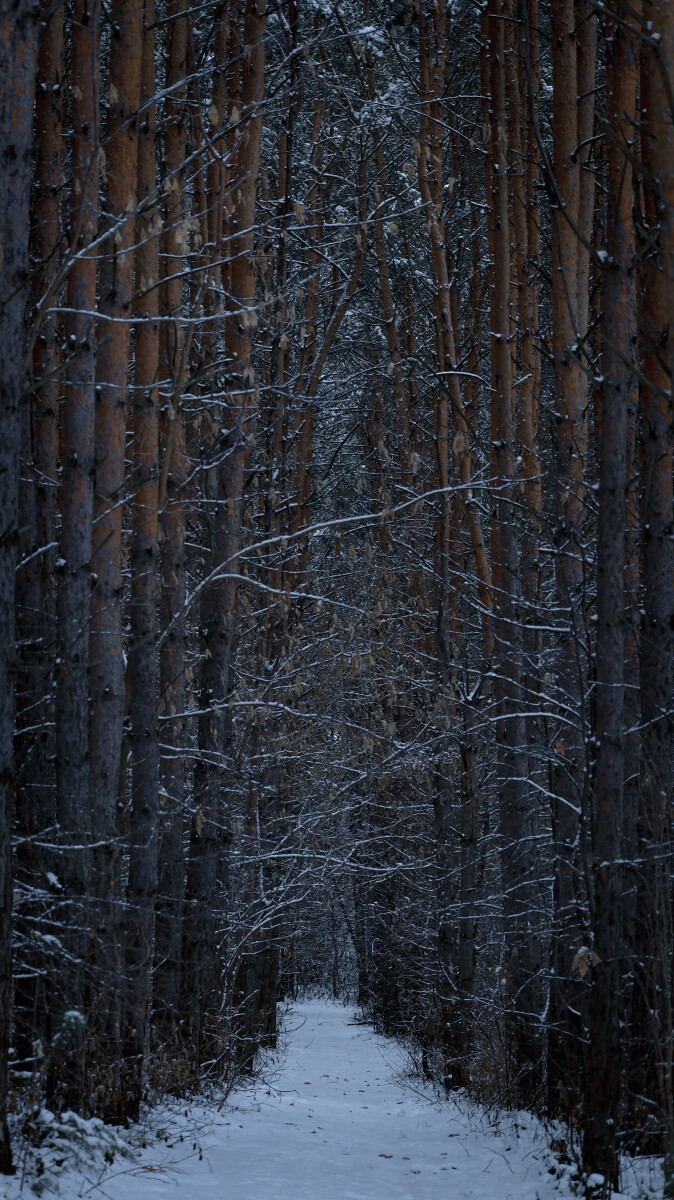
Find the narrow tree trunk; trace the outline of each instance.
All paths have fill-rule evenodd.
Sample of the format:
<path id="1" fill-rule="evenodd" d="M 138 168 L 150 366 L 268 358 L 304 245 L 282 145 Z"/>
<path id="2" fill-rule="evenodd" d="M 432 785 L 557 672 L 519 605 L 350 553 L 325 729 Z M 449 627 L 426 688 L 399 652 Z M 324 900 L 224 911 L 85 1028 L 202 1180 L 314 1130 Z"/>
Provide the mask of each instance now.
<path id="1" fill-rule="evenodd" d="M 129 680 L 132 771 L 132 809 L 129 832 L 130 849 L 126 907 L 126 971 L 122 1099 L 124 1115 L 137 1120 L 142 1091 L 143 1060 L 148 1043 L 147 1019 L 152 965 L 154 905 L 157 887 L 158 807 L 159 772 L 156 715 L 157 675 L 156 652 L 156 575 L 158 564 L 158 425 L 157 380 L 159 356 L 158 292 L 159 234 L 152 199 L 156 189 L 155 26 L 155 0 L 144 0 L 141 101 L 143 107 L 138 150 L 138 202 L 144 207 L 137 225 L 136 280 L 136 314 L 143 317 L 136 336 L 134 395 L 134 427 L 130 621 Z"/>
<path id="2" fill-rule="evenodd" d="M 15 870 L 37 897 L 37 905 L 23 905 L 20 913 L 27 921 L 26 928 L 48 915 L 49 903 L 44 901 L 42 872 L 53 865 L 43 843 L 52 836 L 55 816 L 53 699 L 54 688 L 56 491 L 58 450 L 59 351 L 56 315 L 39 316 L 41 308 L 48 304 L 58 269 L 61 232 L 59 209 L 63 150 L 61 133 L 64 20 L 62 10 L 49 14 L 43 5 L 38 54 L 35 109 L 34 178 L 31 218 L 31 254 L 37 266 L 32 288 L 33 312 L 33 387 L 30 404 L 24 407 L 24 444 L 20 491 L 21 560 L 27 560 L 17 571 L 15 602 L 18 639 L 21 657 L 17 687 L 16 747 L 17 767 L 16 829 L 18 836 Z M 46 1035 L 47 981 L 37 940 L 25 940 L 25 968 L 14 982 L 14 1029 L 15 1067 L 20 1070 L 33 1070 L 35 1040 Z"/>
<path id="3" fill-rule="evenodd" d="M 584 625 L 582 621 L 585 502 L 586 416 L 582 406 L 584 394 L 576 349 L 578 324 L 578 253 L 577 228 L 580 198 L 577 113 L 578 75 L 574 0 L 559 0 L 552 9 L 554 179 L 557 193 L 552 214 L 552 318 L 555 377 L 556 543 L 555 572 L 560 628 L 558 636 L 559 653 L 552 703 L 552 818 L 554 870 L 547 1078 L 549 1113 L 570 1115 L 578 1098 L 583 1066 L 582 1048 L 587 1010 L 587 988 L 576 972 L 576 956 L 587 939 L 586 897 L 579 858 L 581 826 L 587 796 L 587 767 L 584 747 L 587 718 L 584 707 L 587 669 Z"/>
<path id="4" fill-rule="evenodd" d="M 92 557 L 95 580 L 92 595 L 90 638 L 90 706 L 89 733 L 91 745 L 90 789 L 93 850 L 92 861 L 96 938 L 93 968 L 94 1003 L 90 1033 L 97 1072 L 97 1108 L 114 1116 L 118 1104 L 120 1043 L 119 1010 L 120 949 L 119 942 L 119 852 L 117 822 L 118 778 L 126 700 L 122 640 L 122 523 L 125 468 L 131 302 L 132 296 L 135 192 L 142 28 L 141 0 L 116 0 L 111 15 L 113 26 L 105 149 L 107 186 L 106 207 L 110 230 L 99 259 L 101 319 L 98 329 L 96 423 L 96 463 Z"/>
<path id="5" fill-rule="evenodd" d="M 158 1040 L 174 1043 L 179 1016 L 180 968 L 184 885 L 185 721 L 183 716 L 187 695 L 185 676 L 185 509 L 187 498 L 183 495 L 186 475 L 184 418 L 180 406 L 180 385 L 186 369 L 186 347 L 180 320 L 183 280 L 176 268 L 182 252 L 183 190 L 187 127 L 185 107 L 189 21 L 184 0 L 177 0 L 169 11 L 167 77 L 167 95 L 164 112 L 164 152 L 166 175 L 165 262 L 161 265 L 165 277 L 160 296 L 163 316 L 173 318 L 164 324 L 161 376 L 170 386 L 163 452 L 165 457 L 166 493 L 159 496 L 160 516 L 161 573 L 160 627 L 163 632 L 160 654 L 160 714 L 164 719 L 161 726 L 161 816 L 158 861 L 158 888 L 155 919 L 155 966 L 153 988 L 153 1007 Z"/>
<path id="6" fill-rule="evenodd" d="M 81 1109 L 87 1089 L 84 1034 L 86 996 L 84 955 L 88 953 L 85 899 L 91 892 L 88 713 L 89 709 L 89 626 L 93 506 L 95 365 L 96 253 L 88 249 L 97 232 L 99 147 L 98 108 L 99 0 L 76 0 L 72 21 L 72 158 L 71 253 L 76 256 L 69 270 L 66 301 L 69 358 L 65 367 L 62 449 L 61 534 L 57 607 L 59 638 L 56 703 L 57 810 L 62 846 L 60 876 L 71 905 L 63 920 L 69 931 L 70 960 L 65 970 L 59 1033 L 64 1057 L 53 1065 L 53 1082 L 64 1105 Z"/>
<path id="7" fill-rule="evenodd" d="M 217 882 L 226 850 L 228 822 L 223 794 L 230 764 L 231 712 L 227 705 L 236 643 L 236 581 L 231 578 L 217 579 L 217 569 L 230 576 L 239 570 L 238 555 L 242 545 L 241 514 L 244 474 L 252 450 L 254 413 L 257 400 L 251 357 L 251 317 L 255 296 L 255 278 L 251 256 L 262 125 L 261 101 L 263 96 L 265 52 L 265 0 L 247 0 L 243 25 L 244 44 L 250 48 L 242 66 L 242 129 L 237 156 L 238 200 L 233 219 L 235 232 L 231 240 L 231 291 L 235 312 L 228 325 L 232 383 L 228 403 L 226 445 L 219 473 L 214 538 L 214 580 L 204 589 L 201 620 L 205 647 L 201 673 L 201 712 L 198 731 L 200 755 L 195 771 L 195 800 L 191 826 L 184 928 L 182 994 L 186 1036 L 191 1038 L 196 1065 L 200 1065 L 206 1044 L 206 1015 L 219 1013 L 217 956 L 213 951 Z"/>
<path id="8" fill-rule="evenodd" d="M 505 947 L 502 968 L 510 1004 L 510 1079 L 515 1095 L 530 1101 L 536 1095 L 541 1067 L 541 1049 L 538 1034 L 540 948 L 535 930 L 535 863 L 531 813 L 524 784 L 526 759 L 520 683 L 521 649 L 516 599 L 519 555 L 513 498 L 514 478 L 514 439 L 512 401 L 512 360 L 509 342 L 509 247 L 504 52 L 504 14 L 493 6 L 490 14 L 483 16 L 483 52 L 490 61 L 490 104 L 487 151 L 489 158 L 488 222 L 491 263 L 490 305 L 492 390 L 491 431 L 492 448 L 491 475 L 493 500 L 492 561 L 494 608 L 496 734 L 498 765 L 502 881 Z"/>
<path id="9" fill-rule="evenodd" d="M 473 1041 L 474 1013 L 474 985 L 476 961 L 476 935 L 479 897 L 478 888 L 478 874 L 479 858 L 478 845 L 480 801 L 475 779 L 476 715 L 474 708 L 467 703 L 463 705 L 463 723 L 461 747 L 460 872 L 460 899 L 458 945 L 458 993 L 459 1003 L 455 1018 L 458 1026 L 456 1040 L 463 1065 L 463 1073 L 466 1086 L 470 1079 L 469 1057 Z"/>
<path id="10" fill-rule="evenodd" d="M 540 67 L 539 57 L 538 0 L 524 0 L 526 10 L 522 24 L 525 33 L 520 44 L 519 82 L 520 110 L 524 131 L 522 150 L 525 157 L 524 202 L 526 231 L 526 257 L 522 265 L 520 309 L 520 339 L 519 438 L 522 463 L 523 526 L 521 544 L 523 643 L 522 695 L 525 706 L 539 715 L 541 704 L 541 681 L 540 658 L 542 639 L 540 628 L 540 546 L 542 491 L 542 467 L 539 444 L 539 401 L 541 377 L 541 359 L 539 346 L 540 172 L 540 154 L 535 131 L 539 118 Z M 527 744 L 530 778 L 540 778 L 542 735 L 540 715 L 528 717 Z"/>
<path id="11" fill-rule="evenodd" d="M 307 501 L 311 493 L 311 464 L 313 441 L 313 406 L 307 402 L 307 384 L 317 355 L 318 324 L 321 271 L 323 260 L 321 250 L 326 192 L 323 162 L 323 137 L 325 113 L 325 98 L 319 94 L 314 105 L 311 152 L 312 182 L 309 190 L 306 217 L 309 223 L 307 263 L 309 272 L 306 283 L 306 297 L 300 336 L 300 351 L 292 427 L 294 444 L 293 453 L 295 500 L 289 527 L 292 537 L 290 562 L 286 568 L 286 585 L 290 591 L 301 579 L 302 552 L 304 540 L 297 537 L 298 531 L 309 520 Z"/>
<path id="12" fill-rule="evenodd" d="M 672 692 L 672 658 L 669 631 L 674 612 L 674 558 L 669 532 L 672 527 L 672 407 L 667 364 L 667 287 L 660 246 L 658 200 L 654 181 L 655 131 L 653 107 L 657 97 L 657 60 L 646 40 L 641 45 L 640 107 L 641 111 L 641 155 L 644 166 L 643 193 L 644 238 L 650 242 L 642 266 L 639 320 L 643 369 L 641 385 L 640 440 L 641 459 L 639 479 L 642 618 L 639 636 L 641 737 L 638 786 L 639 796 L 635 845 L 624 856 L 634 863 L 635 905 L 632 951 L 633 980 L 629 1045 L 630 1063 L 627 1092 L 627 1122 L 636 1129 L 648 1127 L 648 1109 L 658 1103 L 660 1091 L 653 1031 L 658 1008 L 653 933 L 657 918 L 653 901 L 657 892 L 651 856 L 660 854 L 658 835 L 659 811 L 666 812 L 671 787 L 666 708 L 661 699 Z M 654 1147 L 643 1134 L 638 1145 L 645 1152 Z M 652 4 L 646 0 L 643 18 L 652 20 Z"/>
<path id="13" fill-rule="evenodd" d="M 607 115 L 612 134 L 607 145 L 608 224 L 607 248 L 609 256 L 604 281 L 604 330 L 598 545 L 596 698 L 595 709 L 597 756 L 594 783 L 594 939 L 583 1157 L 587 1171 L 601 1173 L 613 1188 L 618 1186 L 618 1150 L 622 1049 L 620 1021 L 623 944 L 621 866 L 625 752 L 624 709 L 625 633 L 624 599 L 628 410 L 636 405 L 637 384 L 636 265 L 632 205 L 632 165 L 624 150 L 631 138 L 635 116 L 639 55 L 639 42 L 622 0 L 617 0 L 612 6 L 614 22 L 607 71 Z"/>
<path id="14" fill-rule="evenodd" d="M 460 835 L 460 898 L 458 940 L 458 981 L 459 1005 L 455 1020 L 457 1025 L 456 1039 L 465 1073 L 469 1063 L 473 1041 L 477 919 L 479 895 L 478 889 L 480 793 L 476 777 L 476 765 L 478 705 L 465 698 L 461 706 L 460 762 L 461 802 L 459 823 Z M 471 377 L 467 379 L 464 394 L 464 408 L 467 426 L 477 427 L 480 395 L 481 321 L 483 242 L 481 233 L 473 148 L 469 145 L 467 149 L 469 185 L 471 200 L 472 266 L 468 311 L 465 318 L 466 337 L 470 339 L 466 365 Z M 488 598 L 488 610 L 482 613 L 482 662 L 488 671 L 493 649 L 491 575 L 484 577 L 489 586 L 479 591 L 481 602 L 485 594 Z M 462 484 L 461 459 L 465 458 L 464 448 L 461 444 L 459 462 L 455 453 L 455 467 Z M 475 502 L 468 488 L 464 496 L 464 510 Z M 479 563 L 475 561 L 476 573 L 479 580 Z M 487 697 L 482 694 L 480 704 L 481 708 Z"/>
<path id="15" fill-rule="evenodd" d="M 3 435 L 0 444 L 0 1173 L 9 1173 L 13 1166 L 7 1121 L 8 1063 L 11 1009 L 11 920 L 12 898 L 11 827 L 14 786 L 13 736 L 14 732 L 15 640 L 14 596 L 18 540 L 17 518 L 18 509 L 19 460 L 21 444 L 22 363 L 26 340 L 24 322 L 28 265 L 28 219 L 30 194 L 34 88 L 37 53 L 37 5 L 27 1 L 16 6 L 3 3 L 0 12 L 0 147 L 3 166 L 0 184 L 0 259 L 3 265 L 0 287 L 0 347 L 2 382 L 0 405 Z"/>
<path id="16" fill-rule="evenodd" d="M 674 1197 L 674 1050 L 671 976 L 673 955 L 671 879 L 667 878 L 672 851 L 672 718 L 667 699 L 672 694 L 674 646 L 671 603 L 672 599 L 672 380 L 674 376 L 674 137 L 671 88 L 674 77 L 674 29 L 667 0 L 653 0 L 650 10 L 659 39 L 654 47 L 658 62 L 652 74 L 657 190 L 660 214 L 660 236 L 666 286 L 665 299 L 668 338 L 661 355 L 669 369 L 669 380 L 663 375 L 662 389 L 645 394 L 644 502 L 649 519 L 644 555 L 644 574 L 653 586 L 646 586 L 646 614 L 642 644 L 644 657 L 642 702 L 648 722 L 644 742 L 645 766 L 650 777 L 646 800 L 646 836 L 650 845 L 651 864 L 647 862 L 647 879 L 652 882 L 651 899 L 653 996 L 657 1000 L 655 1037 L 657 1070 L 665 1122 L 664 1142 L 666 1194 Z"/>

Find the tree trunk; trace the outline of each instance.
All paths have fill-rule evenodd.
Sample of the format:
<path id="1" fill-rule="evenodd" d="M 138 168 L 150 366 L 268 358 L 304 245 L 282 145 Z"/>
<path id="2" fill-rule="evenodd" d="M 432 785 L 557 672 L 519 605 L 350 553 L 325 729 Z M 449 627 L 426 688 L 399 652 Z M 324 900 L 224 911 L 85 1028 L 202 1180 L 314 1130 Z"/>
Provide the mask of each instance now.
<path id="1" fill-rule="evenodd" d="M 229 834 L 224 797 L 227 774 L 230 769 L 231 711 L 228 706 L 236 639 L 236 580 L 230 577 L 240 570 L 238 558 L 242 543 L 241 518 L 243 482 L 253 443 L 253 422 L 257 398 L 251 359 L 251 314 L 255 298 L 255 278 L 251 256 L 262 126 L 261 102 L 264 88 L 265 42 L 265 0 L 247 0 L 243 24 L 244 45 L 251 48 L 242 65 L 242 124 L 236 162 L 236 176 L 240 181 L 232 228 L 237 231 L 231 237 L 231 296 L 236 311 L 228 323 L 228 347 L 231 363 L 231 380 L 223 461 L 218 471 L 213 564 L 215 576 L 204 590 L 200 615 L 205 649 L 201 672 L 201 711 L 198 734 L 200 755 L 195 770 L 195 793 L 186 888 L 186 914 L 184 926 L 182 994 L 186 1036 L 191 1038 L 198 1067 L 206 1045 L 205 1017 L 210 1013 L 215 1017 L 220 1008 L 217 974 L 217 955 L 213 952 L 217 882 Z M 220 570 L 226 578 L 217 579 Z"/>
<path id="2" fill-rule="evenodd" d="M 642 626 L 643 680 L 642 704 L 648 721 L 644 743 L 645 768 L 649 784 L 645 798 L 645 834 L 650 848 L 646 863 L 646 875 L 650 890 L 650 914 L 653 980 L 651 993 L 656 1001 L 654 1040 L 662 1109 L 665 1117 L 664 1143 L 666 1194 L 674 1196 L 674 1040 L 672 1036 L 672 899 L 668 868 L 672 852 L 672 718 L 667 699 L 672 693 L 674 652 L 672 614 L 672 383 L 674 374 L 674 139 L 671 90 L 674 77 L 674 29 L 667 0 L 654 0 L 650 9 L 659 41 L 654 47 L 659 62 L 651 74 L 655 139 L 654 156 L 657 172 L 661 247 L 666 285 L 664 300 L 666 319 L 661 327 L 670 330 L 665 346 L 654 329 L 654 346 L 661 350 L 670 377 L 662 376 L 662 390 L 644 391 L 644 506 L 649 518 L 644 554 L 646 618 Z"/>
<path id="3" fill-rule="evenodd" d="M 607 115 L 612 134 L 607 143 L 608 193 L 607 263 L 604 282 L 604 332 L 598 540 L 597 651 L 595 712 L 597 753 L 594 783 L 594 936 L 590 1030 L 583 1153 L 586 1170 L 601 1173 L 613 1188 L 618 1186 L 617 1132 L 619 1127 L 622 1048 L 620 1025 L 621 976 L 624 970 L 621 871 L 625 734 L 623 723 L 625 654 L 624 600 L 628 411 L 636 405 L 637 379 L 636 264 L 632 206 L 632 163 L 625 153 L 635 119 L 639 45 L 633 25 L 627 23 L 628 7 L 618 0 L 612 6 L 614 22 L 607 72 Z"/>
<path id="4" fill-rule="evenodd" d="M 126 700 L 122 638 L 122 522 L 124 494 L 131 306 L 133 282 L 137 146 L 142 38 L 142 12 L 140 0 L 116 0 L 111 10 L 112 34 L 106 143 L 107 179 L 106 207 L 109 230 L 99 258 L 101 320 L 98 327 L 96 421 L 96 462 L 92 558 L 95 581 L 92 593 L 90 640 L 90 704 L 89 733 L 91 745 L 90 788 L 93 850 L 92 861 L 96 937 L 93 968 L 94 1003 L 90 1035 L 97 1072 L 97 1107 L 102 1114 L 116 1115 L 119 1099 L 120 1020 L 119 1015 L 120 943 L 119 847 L 117 821 L 118 778 Z"/>
<path id="5" fill-rule="evenodd" d="M 56 315 L 40 316 L 41 308 L 47 304 L 58 271 L 61 236 L 59 205 L 63 153 L 61 132 L 64 19 L 61 10 L 48 14 L 43 8 L 38 52 L 34 142 L 34 184 L 31 217 L 31 252 L 37 267 L 32 285 L 33 385 L 30 405 L 24 405 L 24 444 L 20 491 L 21 562 L 17 572 L 15 601 L 18 639 L 21 655 L 17 689 L 16 750 L 17 763 L 16 846 L 15 875 L 36 892 L 37 904 L 22 905 L 21 915 L 26 921 L 23 937 L 33 922 L 49 918 L 49 906 L 42 889 L 45 869 L 55 866 L 42 842 L 52 836 L 55 817 L 53 699 L 54 682 L 56 497 L 58 449 L 59 351 Z M 26 966 L 14 983 L 14 1068 L 21 1070 L 34 1069 L 34 1041 L 46 1034 L 47 983 L 38 941 L 33 938 L 25 943 Z"/>
<path id="6" fill-rule="evenodd" d="M 540 70 L 537 0 L 523 0 L 526 10 L 522 24 L 525 32 L 520 50 L 519 75 L 520 110 L 524 133 L 522 149 L 526 162 L 523 184 L 526 255 L 522 263 L 520 308 L 519 419 L 519 437 L 522 462 L 523 526 L 521 544 L 523 643 L 522 694 L 525 708 L 539 714 L 541 706 L 541 681 L 540 658 L 542 643 L 540 612 L 540 550 L 542 487 L 542 467 L 539 443 L 539 400 L 541 381 L 541 359 L 539 347 L 539 284 L 540 240 L 540 154 L 535 132 L 539 117 Z M 528 778 L 541 778 L 542 729 L 540 715 L 531 715 L 527 720 Z"/>
<path id="7" fill-rule="evenodd" d="M 579 950 L 587 941 L 586 896 L 579 855 L 581 822 L 586 807 L 587 789 L 585 688 L 587 673 L 587 648 L 582 613 L 584 582 L 585 465 L 587 428 L 581 372 L 576 351 L 578 323 L 578 243 L 576 231 L 580 199 L 577 112 L 578 78 L 574 0 L 559 0 L 552 9 L 554 204 L 552 215 L 552 318 L 555 377 L 556 525 L 556 588 L 560 627 L 557 639 L 558 659 L 552 703 L 552 815 L 554 870 L 547 1078 L 549 1114 L 570 1116 L 578 1098 L 583 1067 L 583 1045 L 587 1007 L 587 989 L 574 967 Z"/>
<path id="8" fill-rule="evenodd" d="M 510 270 L 507 175 L 504 51 L 504 9 L 483 14 L 483 51 L 490 63 L 490 98 L 487 151 L 489 159 L 488 223 L 491 264 L 490 316 L 491 334 L 492 407 L 491 411 L 492 563 L 494 602 L 494 639 L 496 730 L 499 797 L 504 930 L 505 944 L 501 969 L 509 1004 L 510 1082 L 515 1095 L 530 1103 L 538 1090 L 541 1066 L 541 1048 L 538 1035 L 540 945 L 535 931 L 535 863 L 532 818 L 525 789 L 525 739 L 520 686 L 521 648 L 516 598 L 519 569 L 518 537 L 513 502 L 514 480 L 514 440 L 512 398 L 512 360 L 509 342 L 509 296 Z"/>
<path id="9" fill-rule="evenodd" d="M 62 846 L 60 875 L 71 909 L 65 916 L 71 958 L 65 972 L 59 1031 L 62 1059 L 53 1064 L 53 1082 L 63 1106 L 81 1109 L 87 1090 L 84 1032 L 86 997 L 85 958 L 88 954 L 87 921 L 85 899 L 91 892 L 88 706 L 89 692 L 89 620 L 91 585 L 94 450 L 96 253 L 88 249 L 97 233 L 99 140 L 98 110 L 99 0 L 75 0 L 72 22 L 72 159 L 73 196 L 71 215 L 71 254 L 76 255 L 69 269 L 67 288 L 68 360 L 65 365 L 62 447 L 61 535 L 57 603 L 59 638 L 56 703 L 57 811 Z"/>
<path id="10" fill-rule="evenodd" d="M 22 363 L 26 340 L 24 320 L 28 266 L 28 214 L 30 195 L 34 87 L 37 55 L 37 6 L 29 1 L 10 6 L 3 2 L 0 14 L 0 146 L 3 165 L 0 186 L 0 259 L 3 265 L 0 287 L 0 347 L 2 378 L 1 409 L 3 435 L 0 445 L 0 1173 L 9 1173 L 13 1166 L 7 1121 L 8 1065 L 11 1005 L 11 921 L 12 899 L 11 825 L 15 778 L 13 745 L 14 723 L 15 643 L 14 593 L 18 543 L 18 494 L 21 439 Z"/>
<path id="11" fill-rule="evenodd" d="M 159 495 L 160 517 L 161 572 L 160 628 L 163 632 L 160 655 L 159 707 L 162 720 L 161 754 L 160 837 L 158 860 L 158 888 L 155 919 L 155 964 L 153 988 L 153 1007 L 158 1040 L 174 1044 L 179 1016 L 180 971 L 184 886 L 185 721 L 183 715 L 187 699 L 185 649 L 185 512 L 187 500 L 184 490 L 186 476 L 184 419 L 180 406 L 182 380 L 186 371 L 186 349 L 180 316 L 183 282 L 174 267 L 181 253 L 186 135 L 185 106 L 189 21 L 184 0 L 179 0 L 171 6 L 168 32 L 167 95 L 164 113 L 164 153 L 166 172 L 165 262 L 161 265 L 165 278 L 160 294 L 163 315 L 173 320 L 164 324 L 161 376 L 171 383 L 164 439 L 162 475 L 166 475 L 166 494 Z"/>
<path id="12" fill-rule="evenodd" d="M 156 657 L 156 575 L 158 564 L 158 424 L 157 379 L 159 360 L 158 291 L 159 237 L 154 199 L 156 190 L 155 25 L 155 0 L 144 0 L 141 99 L 143 108 L 138 147 L 138 201 L 142 208 L 137 227 L 136 278 L 136 315 L 143 317 L 136 338 L 133 420 L 134 425 L 130 624 L 131 637 L 128 660 L 132 767 L 132 809 L 129 833 L 130 851 L 126 906 L 126 973 L 122 1097 L 124 1115 L 137 1121 L 141 1101 L 143 1061 L 148 1042 L 147 1020 L 152 965 L 154 905 L 157 887 L 158 807 L 159 772 L 156 715 L 157 672 Z"/>

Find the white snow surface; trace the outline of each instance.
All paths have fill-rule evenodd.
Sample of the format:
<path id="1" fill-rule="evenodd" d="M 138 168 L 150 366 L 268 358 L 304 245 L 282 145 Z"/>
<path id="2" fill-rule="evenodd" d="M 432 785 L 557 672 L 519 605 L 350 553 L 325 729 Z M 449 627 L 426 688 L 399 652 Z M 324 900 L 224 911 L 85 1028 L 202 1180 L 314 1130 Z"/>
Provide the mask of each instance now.
<path id="1" fill-rule="evenodd" d="M 559 1200 L 572 1195 L 567 1171 L 551 1175 L 545 1132 L 535 1118 L 513 1113 L 496 1120 L 479 1110 L 441 1101 L 410 1075 L 408 1058 L 398 1042 L 377 1036 L 354 1018 L 352 1010 L 322 999 L 296 1004 L 286 1016 L 283 1052 L 267 1058 L 258 1081 L 233 1093 L 226 1102 L 165 1106 L 151 1111 L 145 1146 L 132 1163 L 117 1156 L 112 1166 L 66 1173 L 57 1180 L 58 1193 L 69 1199 L 84 1195 L 120 1200 L 270 1200 Z M 0 1191 L 9 1200 L 18 1194 L 17 1179 Z M 641 1188 L 629 1189 L 633 1196 L 653 1195 L 642 1176 Z"/>

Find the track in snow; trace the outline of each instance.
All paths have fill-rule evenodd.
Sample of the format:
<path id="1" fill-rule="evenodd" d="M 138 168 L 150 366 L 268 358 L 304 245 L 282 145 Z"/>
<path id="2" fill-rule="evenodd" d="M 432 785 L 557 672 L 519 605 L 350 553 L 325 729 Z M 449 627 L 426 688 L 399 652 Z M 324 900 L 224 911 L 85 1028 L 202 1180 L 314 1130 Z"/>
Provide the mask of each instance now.
<path id="1" fill-rule="evenodd" d="M 530 1131 L 513 1137 L 507 1120 L 500 1135 L 482 1119 L 483 1133 L 451 1104 L 434 1104 L 432 1099 L 396 1081 L 405 1068 L 404 1052 L 393 1041 L 375 1036 L 369 1028 L 354 1024 L 350 1010 L 321 1000 L 295 1005 L 287 1019 L 287 1046 L 273 1082 L 235 1093 L 221 1113 L 207 1107 L 190 1111 L 190 1123 L 202 1112 L 208 1130 L 200 1136 L 203 1159 L 191 1155 L 192 1145 L 173 1142 L 173 1149 L 146 1151 L 139 1166 L 104 1181 L 100 1190 L 112 1200 L 165 1200 L 175 1194 L 181 1200 L 451 1200 L 545 1200 L 561 1197 L 546 1169 L 544 1143 L 535 1144 Z M 186 1158 L 178 1161 L 184 1145 Z"/>

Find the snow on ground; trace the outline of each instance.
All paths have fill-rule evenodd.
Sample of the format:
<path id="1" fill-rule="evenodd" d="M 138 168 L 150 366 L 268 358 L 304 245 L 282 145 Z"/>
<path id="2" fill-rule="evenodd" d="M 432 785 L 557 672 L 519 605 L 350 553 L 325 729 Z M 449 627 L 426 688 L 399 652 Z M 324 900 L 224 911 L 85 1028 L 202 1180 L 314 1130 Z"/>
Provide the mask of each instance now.
<path id="1" fill-rule="evenodd" d="M 376 1036 L 368 1027 L 356 1023 L 350 1009 L 320 1000 L 297 1004 L 287 1016 L 284 1054 L 266 1064 L 258 1082 L 234 1093 L 220 1109 L 216 1104 L 153 1110 L 147 1146 L 132 1163 L 119 1158 L 102 1173 L 91 1169 L 61 1175 L 58 1191 L 69 1200 L 85 1195 L 120 1200 L 287 1200 L 560 1200 L 571 1195 L 566 1178 L 549 1174 L 551 1160 L 542 1130 L 531 1117 L 508 1115 L 495 1124 L 484 1114 L 464 1113 L 453 1103 L 438 1103 L 431 1094 L 410 1082 L 404 1050 L 396 1042 Z M 0 1187 L 0 1198 L 15 1200 L 19 1179 Z M 630 1195 L 647 1195 L 636 1187 Z"/>

